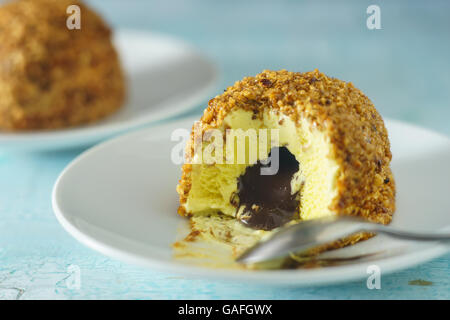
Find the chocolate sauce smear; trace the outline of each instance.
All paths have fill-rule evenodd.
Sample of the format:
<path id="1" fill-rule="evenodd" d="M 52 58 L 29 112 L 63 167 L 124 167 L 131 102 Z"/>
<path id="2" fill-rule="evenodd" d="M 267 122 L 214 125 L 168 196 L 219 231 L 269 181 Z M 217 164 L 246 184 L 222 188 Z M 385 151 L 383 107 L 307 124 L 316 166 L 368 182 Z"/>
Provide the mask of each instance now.
<path id="1" fill-rule="evenodd" d="M 249 227 L 255 229 L 270 230 L 283 225 L 293 219 L 299 205 L 298 192 L 291 196 L 291 181 L 293 176 L 299 169 L 299 164 L 295 158 L 285 146 L 280 148 L 273 148 L 270 152 L 279 152 L 279 171 L 274 175 L 262 175 L 260 170 L 263 165 L 259 161 L 254 165 L 247 168 L 244 174 L 239 177 L 238 182 L 238 191 L 239 203 L 238 207 L 244 206 L 244 211 L 238 218 L 240 222 Z"/>

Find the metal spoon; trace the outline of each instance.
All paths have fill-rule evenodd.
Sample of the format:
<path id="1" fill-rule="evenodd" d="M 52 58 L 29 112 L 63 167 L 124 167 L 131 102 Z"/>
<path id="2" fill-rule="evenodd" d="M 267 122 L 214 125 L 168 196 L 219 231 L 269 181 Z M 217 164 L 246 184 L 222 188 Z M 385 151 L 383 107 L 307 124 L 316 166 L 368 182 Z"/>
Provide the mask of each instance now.
<path id="1" fill-rule="evenodd" d="M 450 234 L 437 234 L 412 232 L 401 230 L 395 228 L 373 223 L 367 222 L 359 218 L 346 216 L 336 216 L 332 217 L 310 220 L 286 227 L 279 230 L 266 240 L 260 242 L 248 249 L 236 259 L 237 262 L 246 263 L 253 263 L 266 261 L 287 256 L 292 252 L 299 253 L 337 240 L 359 232 L 363 232 L 382 233 L 397 238 L 408 240 L 433 241 L 450 241 Z"/>

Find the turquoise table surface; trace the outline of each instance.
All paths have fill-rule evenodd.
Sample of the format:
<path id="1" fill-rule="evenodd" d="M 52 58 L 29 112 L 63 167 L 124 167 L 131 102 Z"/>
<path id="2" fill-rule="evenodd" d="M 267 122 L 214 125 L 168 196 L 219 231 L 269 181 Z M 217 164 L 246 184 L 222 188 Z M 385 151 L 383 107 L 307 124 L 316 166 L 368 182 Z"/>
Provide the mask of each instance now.
<path id="1" fill-rule="evenodd" d="M 415 123 L 450 135 L 450 18 L 450 2 L 446 1 L 361 1 L 321 2 L 284 0 L 280 1 L 149 1 L 95 0 L 90 2 L 114 27 L 151 30 L 171 34 L 191 42 L 217 63 L 221 72 L 220 87 L 217 92 L 246 75 L 254 74 L 266 68 L 271 69 L 309 70 L 316 68 L 333 76 L 351 81 L 369 96 L 383 115 Z M 145 269 L 113 260 L 83 246 L 66 233 L 55 219 L 51 206 L 51 192 L 54 181 L 67 164 L 83 151 L 83 149 L 13 154 L 0 150 L 0 299 L 218 299 L 450 299 L 450 253 L 427 263 L 382 277 L 380 290 L 368 290 L 365 280 L 330 286 L 298 288 L 278 287 L 263 287 L 237 283 L 209 281 Z M 381 30 L 368 30 L 366 26 L 366 7 L 375 3 L 381 7 Z M 189 112 L 198 114 L 204 105 Z M 79 275 L 80 282 L 73 281 L 74 274 Z"/>

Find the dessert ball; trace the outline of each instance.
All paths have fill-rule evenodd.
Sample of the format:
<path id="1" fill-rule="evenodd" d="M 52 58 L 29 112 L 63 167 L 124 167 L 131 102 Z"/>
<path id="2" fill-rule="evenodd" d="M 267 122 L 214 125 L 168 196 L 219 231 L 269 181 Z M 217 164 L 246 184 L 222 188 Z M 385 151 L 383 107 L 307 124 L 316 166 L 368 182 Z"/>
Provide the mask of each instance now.
<path id="1" fill-rule="evenodd" d="M 247 77 L 228 88 L 225 92 L 211 100 L 202 117 L 193 127 L 190 140 L 186 149 L 187 160 L 182 169 L 182 176 L 177 189 L 180 201 L 179 214 L 191 217 L 193 227 L 204 234 L 213 233 L 224 241 L 232 242 L 234 248 L 252 245 L 268 232 L 286 224 L 335 215 L 346 215 L 359 216 L 372 222 L 386 224 L 390 222 L 395 209 L 395 184 L 390 167 L 391 155 L 389 139 L 383 120 L 370 100 L 352 84 L 327 76 L 317 70 L 305 73 L 267 70 L 253 77 Z M 335 246 L 342 246 L 367 238 L 368 234 L 354 236 L 339 242 Z M 277 163 L 277 171 L 273 174 L 262 174 L 264 168 L 268 169 L 268 158 Z M 234 152 L 240 148 L 246 153 L 240 162 Z M 250 147 L 250 141 L 256 142 L 257 147 Z M 239 132 L 245 137 L 239 140 Z M 267 131 L 272 132 L 267 139 Z"/>
<path id="2" fill-rule="evenodd" d="M 10 2 L 0 7 L 0 129 L 8 131 L 20 130 L 53 129 L 74 126 L 92 122 L 103 118 L 117 110 L 123 103 L 125 95 L 124 77 L 117 53 L 111 41 L 111 30 L 99 15 L 79 1 L 71 0 L 19 0 Z M 71 5 L 79 5 L 81 21 L 80 29 L 69 29 L 66 24 L 67 19 L 71 16 L 71 12 L 67 13 L 67 8 Z"/>

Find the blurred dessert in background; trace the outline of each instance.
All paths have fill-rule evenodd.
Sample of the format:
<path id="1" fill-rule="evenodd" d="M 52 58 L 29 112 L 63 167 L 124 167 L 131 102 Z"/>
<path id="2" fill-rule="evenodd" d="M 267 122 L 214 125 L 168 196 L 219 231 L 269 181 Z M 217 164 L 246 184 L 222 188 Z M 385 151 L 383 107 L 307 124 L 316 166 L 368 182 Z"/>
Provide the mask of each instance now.
<path id="1" fill-rule="evenodd" d="M 125 96 L 125 81 L 118 55 L 111 41 L 112 31 L 100 16 L 78 0 L 19 0 L 6 3 L 0 9 L 0 129 L 7 131 L 64 128 L 93 122 L 111 114 L 122 106 Z M 71 29 L 67 27 L 66 22 L 70 15 L 66 11 L 70 5 L 76 5 L 80 7 L 81 29 Z"/>

